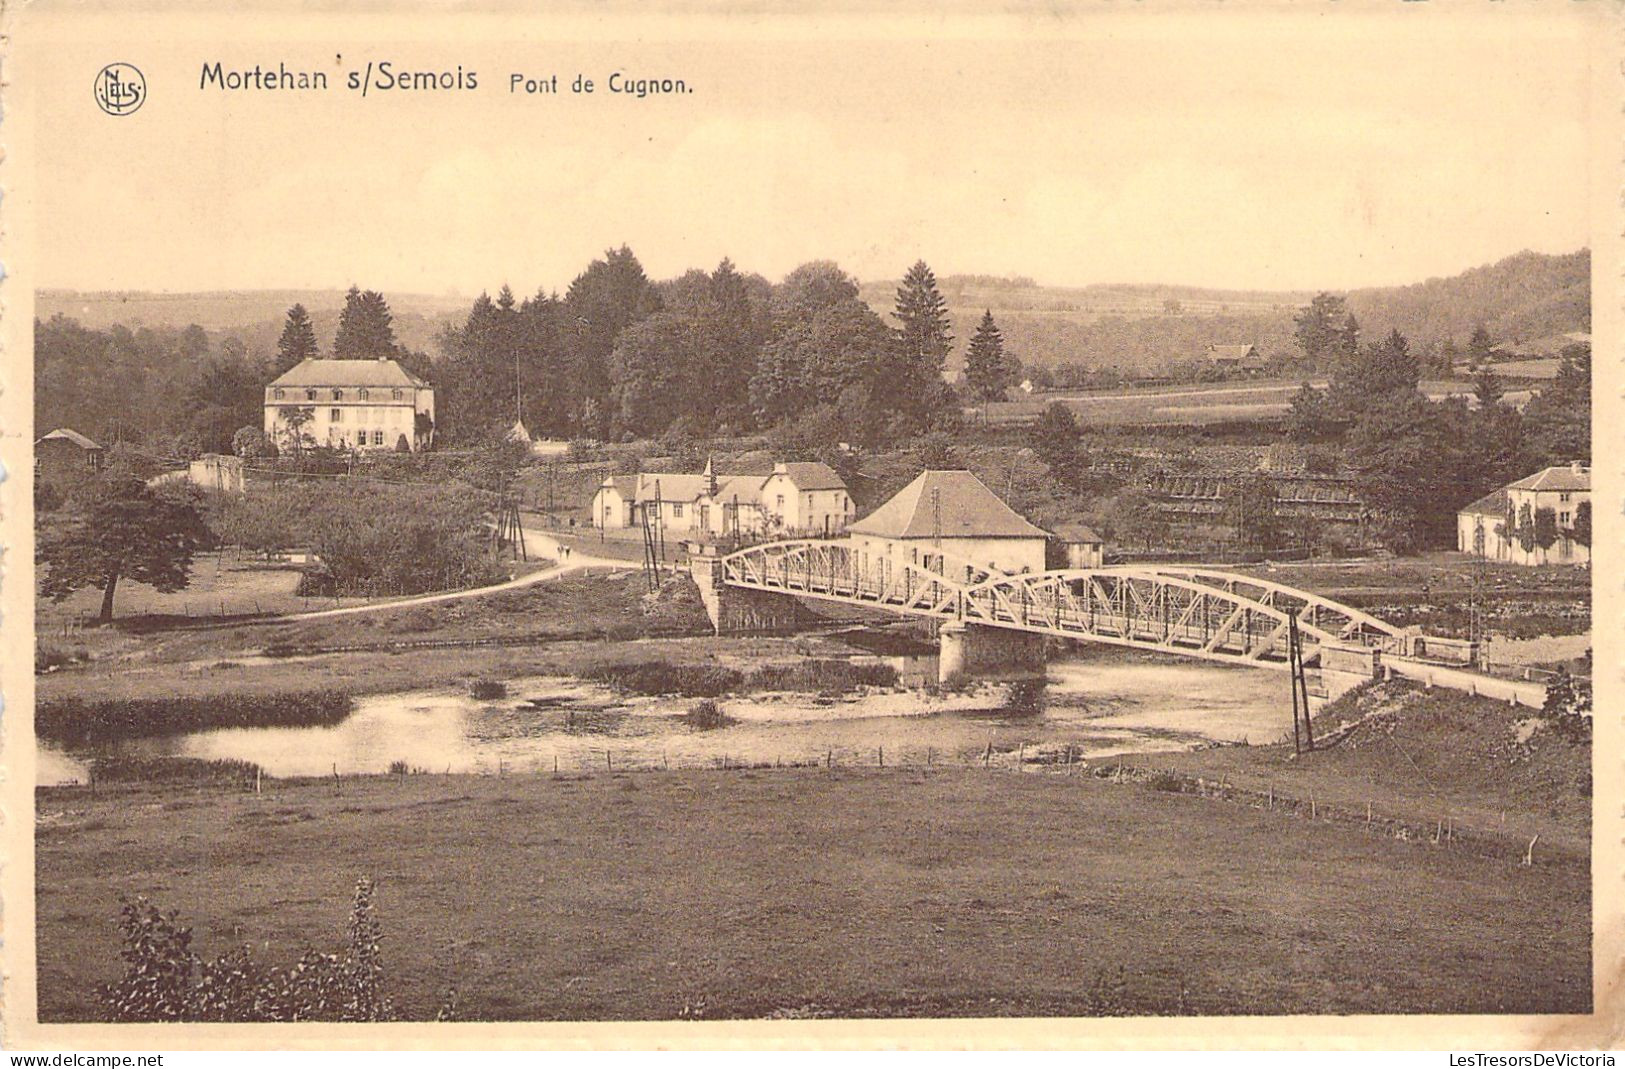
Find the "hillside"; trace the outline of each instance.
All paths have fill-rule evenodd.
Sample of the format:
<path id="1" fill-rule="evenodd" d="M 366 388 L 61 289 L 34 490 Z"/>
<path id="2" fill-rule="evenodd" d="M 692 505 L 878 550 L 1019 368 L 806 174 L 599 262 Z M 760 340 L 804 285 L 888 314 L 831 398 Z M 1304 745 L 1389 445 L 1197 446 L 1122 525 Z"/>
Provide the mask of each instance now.
<path id="1" fill-rule="evenodd" d="M 1590 251 L 1585 249 L 1571 254 L 1554 256 L 1524 251 L 1491 265 L 1475 268 L 1449 278 L 1437 278 L 1405 287 L 1352 291 L 1346 300 L 1369 338 L 1396 328 L 1413 340 L 1426 344 L 1450 337 L 1463 346 L 1476 327 L 1482 324 L 1497 343 L 1516 349 L 1520 344 L 1568 331 L 1590 330 Z"/>
<path id="2" fill-rule="evenodd" d="M 957 339 L 949 368 L 962 367 L 964 351 L 984 310 L 993 310 L 1012 354 L 1028 365 L 1047 366 L 1069 363 L 1143 373 L 1200 357 L 1208 344 L 1254 343 L 1266 357 L 1295 355 L 1293 316 L 1314 294 L 1310 291 L 1239 291 L 1160 285 L 1043 286 L 1028 278 L 956 275 L 939 279 Z M 1562 255 L 1521 252 L 1493 264 L 1407 286 L 1350 291 L 1346 296 L 1368 339 L 1397 328 L 1423 350 L 1451 338 L 1461 347 L 1482 323 L 1497 343 L 1511 346 L 1590 326 L 1589 250 Z M 320 344 L 329 346 L 345 296 L 340 290 L 228 291 L 188 294 L 46 291 L 37 295 L 36 313 L 42 320 L 60 312 L 91 328 L 123 325 L 181 329 L 192 322 L 219 336 L 236 335 L 252 353 L 272 351 L 287 308 L 297 301 L 310 310 Z M 444 326 L 465 318 L 472 300 L 460 296 L 387 293 L 399 339 L 410 348 L 438 355 L 434 340 Z M 877 312 L 889 316 L 895 297 L 896 279 L 862 282 L 859 296 Z"/>
<path id="3" fill-rule="evenodd" d="M 326 290 L 261 290 L 171 294 L 128 291 L 86 292 L 67 290 L 41 290 L 36 296 L 36 318 L 47 320 L 57 313 L 70 317 L 89 329 L 104 329 L 117 323 L 135 329 L 139 327 L 181 329 L 193 323 L 220 337 L 235 336 L 252 352 L 267 353 L 273 351 L 289 306 L 301 302 L 309 312 L 321 347 L 330 348 L 345 297 L 344 290 Z M 398 339 L 409 348 L 434 354 L 433 340 L 444 325 L 464 319 L 472 302 L 466 297 L 389 293 L 388 297 Z"/>
<path id="4" fill-rule="evenodd" d="M 1099 285 L 1081 288 L 1046 287 L 1027 279 L 951 276 L 938 280 L 952 320 L 956 343 L 949 367 L 962 367 L 965 348 L 984 309 L 994 312 L 1011 353 L 1028 365 L 1049 366 L 1065 363 L 1148 373 L 1173 362 L 1199 358 L 1209 344 L 1254 343 L 1265 357 L 1296 355 L 1293 317 L 1314 293 L 1216 290 L 1175 286 Z M 1345 295 L 1367 338 L 1376 338 L 1395 328 L 1408 336 L 1414 348 L 1425 349 L 1451 339 L 1462 347 L 1481 323 L 1497 343 L 1513 347 L 1561 332 L 1590 329 L 1589 249 L 1563 255 L 1521 252 L 1493 264 L 1407 286 L 1353 290 Z M 896 280 L 864 282 L 860 295 L 877 313 L 890 314 L 897 285 Z"/>

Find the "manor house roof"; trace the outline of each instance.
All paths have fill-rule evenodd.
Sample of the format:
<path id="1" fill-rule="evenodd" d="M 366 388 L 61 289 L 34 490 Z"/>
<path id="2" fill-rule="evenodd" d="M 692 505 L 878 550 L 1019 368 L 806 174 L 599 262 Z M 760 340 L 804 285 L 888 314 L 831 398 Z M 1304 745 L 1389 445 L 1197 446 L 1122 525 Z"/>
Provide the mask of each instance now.
<path id="1" fill-rule="evenodd" d="M 429 385 L 406 370 L 395 360 L 352 360 L 306 359 L 269 383 L 273 387 L 421 387 Z"/>

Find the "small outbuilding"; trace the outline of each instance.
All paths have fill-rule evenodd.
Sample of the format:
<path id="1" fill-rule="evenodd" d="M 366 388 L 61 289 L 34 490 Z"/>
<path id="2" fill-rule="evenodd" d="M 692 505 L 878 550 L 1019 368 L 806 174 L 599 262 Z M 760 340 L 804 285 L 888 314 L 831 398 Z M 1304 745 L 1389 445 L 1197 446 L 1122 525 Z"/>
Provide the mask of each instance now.
<path id="1" fill-rule="evenodd" d="M 1050 543 L 1050 563 L 1056 568 L 1081 569 L 1096 569 L 1104 566 L 1104 540 L 1092 527 L 1080 522 L 1067 522 L 1052 525 L 1052 537 Z"/>
<path id="2" fill-rule="evenodd" d="M 34 442 L 35 472 L 37 481 L 61 481 L 65 479 L 74 479 L 98 472 L 102 469 L 105 459 L 105 449 L 83 434 L 69 428 L 57 428 Z"/>

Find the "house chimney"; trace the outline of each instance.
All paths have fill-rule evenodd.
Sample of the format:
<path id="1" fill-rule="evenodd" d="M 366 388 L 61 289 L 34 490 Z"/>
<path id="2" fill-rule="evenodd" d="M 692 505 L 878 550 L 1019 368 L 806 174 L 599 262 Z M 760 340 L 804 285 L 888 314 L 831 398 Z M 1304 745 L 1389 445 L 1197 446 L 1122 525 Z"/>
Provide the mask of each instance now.
<path id="1" fill-rule="evenodd" d="M 706 485 L 706 490 L 707 496 L 714 497 L 718 489 L 716 477 L 713 468 L 712 458 L 708 456 L 706 464 L 703 473 Z"/>
<path id="2" fill-rule="evenodd" d="M 788 473 L 787 463 L 783 462 L 775 462 L 773 472 L 774 474 L 783 475 Z"/>
<path id="3" fill-rule="evenodd" d="M 1571 473 L 1577 476 L 1585 473 L 1587 467 L 1581 462 L 1577 460 L 1571 462 Z"/>

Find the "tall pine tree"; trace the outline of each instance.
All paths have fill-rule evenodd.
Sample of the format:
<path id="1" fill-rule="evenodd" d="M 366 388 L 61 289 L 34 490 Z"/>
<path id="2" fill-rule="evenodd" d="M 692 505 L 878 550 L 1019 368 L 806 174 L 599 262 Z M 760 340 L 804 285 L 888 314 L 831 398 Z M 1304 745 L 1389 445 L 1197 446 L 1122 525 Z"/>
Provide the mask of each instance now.
<path id="1" fill-rule="evenodd" d="M 345 307 L 341 313 L 334 345 L 334 358 L 356 360 L 395 358 L 398 352 L 392 325 L 392 316 L 383 295 L 375 291 L 361 291 L 353 285 L 347 294 Z"/>
<path id="2" fill-rule="evenodd" d="M 953 343 L 945 299 L 940 295 L 934 273 L 923 260 L 916 262 L 908 271 L 896 294 L 895 315 L 899 321 L 898 336 L 902 358 L 921 372 L 940 374 Z"/>
<path id="3" fill-rule="evenodd" d="M 953 343 L 945 301 L 929 266 L 921 259 L 909 269 L 897 291 L 894 313 L 899 322 L 890 367 L 878 378 L 871 393 L 871 400 L 890 416 L 896 432 L 913 432 L 930 423 L 938 414 L 950 408 L 948 392 L 941 373 Z"/>
<path id="4" fill-rule="evenodd" d="M 274 370 L 275 375 L 281 375 L 304 360 L 315 358 L 318 354 L 317 342 L 309 315 L 302 304 L 296 303 L 288 310 L 286 322 L 277 346 L 277 357 Z"/>
<path id="5" fill-rule="evenodd" d="M 989 310 L 986 310 L 969 346 L 965 370 L 966 385 L 977 399 L 986 402 L 1002 399 L 1011 383 L 1013 369 L 1005 354 L 1002 335 Z"/>

